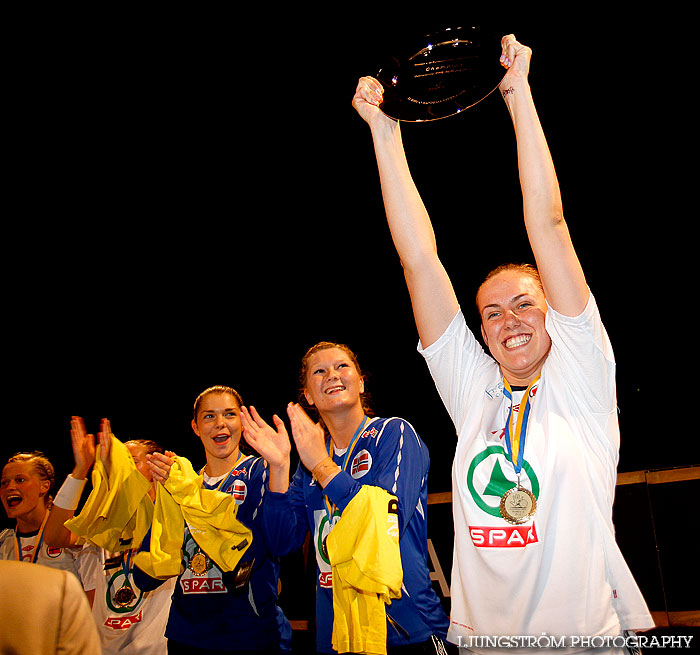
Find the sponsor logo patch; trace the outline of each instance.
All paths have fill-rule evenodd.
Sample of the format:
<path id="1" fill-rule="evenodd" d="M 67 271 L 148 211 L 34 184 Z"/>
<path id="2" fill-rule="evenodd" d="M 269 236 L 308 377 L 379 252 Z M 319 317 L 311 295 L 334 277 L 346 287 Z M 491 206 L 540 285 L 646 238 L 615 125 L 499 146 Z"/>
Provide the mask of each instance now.
<path id="1" fill-rule="evenodd" d="M 473 542 L 476 547 L 489 548 L 522 548 L 539 541 L 538 538 L 535 523 L 531 525 L 512 525 L 500 527 L 490 526 L 469 526 L 469 533 Z"/>
<path id="2" fill-rule="evenodd" d="M 104 624 L 107 627 L 117 630 L 122 630 L 130 628 L 133 625 L 142 622 L 142 609 L 137 614 L 123 617 L 108 617 Z"/>

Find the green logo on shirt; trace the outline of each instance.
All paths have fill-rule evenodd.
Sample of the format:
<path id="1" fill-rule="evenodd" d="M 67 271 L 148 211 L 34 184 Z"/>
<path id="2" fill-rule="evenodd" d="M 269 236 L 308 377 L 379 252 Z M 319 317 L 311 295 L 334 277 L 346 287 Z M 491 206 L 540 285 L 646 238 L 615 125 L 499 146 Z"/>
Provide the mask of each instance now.
<path id="1" fill-rule="evenodd" d="M 501 518 L 499 506 L 502 495 L 514 486 L 513 482 L 507 479 L 503 471 L 501 461 L 506 466 L 512 466 L 508 463 L 506 453 L 503 447 L 494 445 L 488 447 L 474 457 L 469 467 L 467 475 L 467 486 L 477 506 L 488 514 Z M 478 491 L 474 484 L 474 475 L 477 468 L 483 462 L 489 459 L 493 454 L 495 461 L 488 481 L 482 492 Z M 521 485 L 528 487 L 527 480 L 534 497 L 539 498 L 540 487 L 536 474 L 528 462 L 523 460 L 521 476 Z M 484 497 L 495 497 L 495 505 L 488 503 Z M 485 465 L 490 465 L 488 461 Z"/>

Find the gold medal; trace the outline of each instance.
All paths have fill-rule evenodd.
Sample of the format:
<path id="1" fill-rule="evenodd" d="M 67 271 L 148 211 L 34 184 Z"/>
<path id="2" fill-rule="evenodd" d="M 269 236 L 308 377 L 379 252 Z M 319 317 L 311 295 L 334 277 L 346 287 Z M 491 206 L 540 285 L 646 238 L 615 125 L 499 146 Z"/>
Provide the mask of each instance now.
<path id="1" fill-rule="evenodd" d="M 536 498 L 532 492 L 519 485 L 510 489 L 503 494 L 500 503 L 500 512 L 502 517 L 507 521 L 513 524 L 521 524 L 526 522 L 536 513 Z"/>
<path id="2" fill-rule="evenodd" d="M 121 607 L 126 607 L 134 600 L 136 596 L 132 588 L 128 585 L 124 585 L 115 593 L 114 598 L 115 603 Z"/>
<path id="3" fill-rule="evenodd" d="M 201 576 L 205 574 L 208 568 L 208 559 L 202 551 L 198 551 L 192 558 L 189 565 L 189 569 L 197 576 Z"/>

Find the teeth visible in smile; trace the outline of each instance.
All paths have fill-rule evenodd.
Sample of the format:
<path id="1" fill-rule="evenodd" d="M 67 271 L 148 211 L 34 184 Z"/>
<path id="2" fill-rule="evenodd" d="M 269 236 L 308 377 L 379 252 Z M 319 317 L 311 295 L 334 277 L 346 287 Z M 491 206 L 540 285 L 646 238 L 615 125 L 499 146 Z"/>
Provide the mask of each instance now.
<path id="1" fill-rule="evenodd" d="M 518 347 L 523 345 L 527 343 L 531 340 L 531 335 L 519 335 L 509 339 L 504 343 L 505 347 L 510 349 Z"/>
<path id="2" fill-rule="evenodd" d="M 338 386 L 331 387 L 327 389 L 324 393 L 326 394 L 330 394 L 337 391 L 341 391 L 345 389 L 346 388 L 342 385 L 336 385 Z"/>
<path id="3" fill-rule="evenodd" d="M 23 499 L 19 496 L 13 495 L 14 496 L 9 496 L 6 500 L 7 504 L 9 507 L 13 507 L 21 503 Z"/>

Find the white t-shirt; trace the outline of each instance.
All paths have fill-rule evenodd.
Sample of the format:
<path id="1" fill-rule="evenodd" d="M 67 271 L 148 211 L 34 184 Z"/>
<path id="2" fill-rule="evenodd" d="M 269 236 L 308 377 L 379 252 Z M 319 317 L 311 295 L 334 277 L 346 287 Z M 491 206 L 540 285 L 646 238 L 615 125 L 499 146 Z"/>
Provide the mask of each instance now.
<path id="1" fill-rule="evenodd" d="M 29 535 L 24 536 L 20 534 L 18 539 L 14 528 L 8 528 L 0 532 L 0 559 L 7 560 L 21 560 L 27 562 L 33 562 L 54 568 L 70 571 L 77 575 L 79 574 L 77 561 L 81 548 L 68 548 L 48 546 L 41 537 L 38 530 Z"/>
<path id="2" fill-rule="evenodd" d="M 86 544 L 79 558 L 80 572 L 85 591 L 95 590 L 92 614 L 99 632 L 104 655 L 114 655 L 127 652 L 131 655 L 167 655 L 167 641 L 164 636 L 169 613 L 175 578 L 171 578 L 150 592 L 142 592 L 133 582 L 131 571 L 134 561 L 130 558 L 125 559 L 118 553 L 109 553 L 93 545 Z M 134 594 L 119 595 L 119 589 L 129 586 Z"/>
<path id="3" fill-rule="evenodd" d="M 511 402 L 504 394 L 501 370 L 491 356 L 485 353 L 468 328 L 461 310 L 443 335 L 426 349 L 419 346 L 458 434 L 453 470 L 453 509 L 455 532 L 449 640 L 481 653 L 471 636 L 617 636 L 625 629 L 648 629 L 654 625 L 644 600 L 615 541 L 612 514 L 619 446 L 614 356 L 592 295 L 582 315 L 569 319 L 549 308 L 545 324 L 553 344 L 537 385 L 533 388 L 520 483 L 535 494 L 537 513 L 524 524 L 510 524 L 499 512 L 501 494 L 516 484 L 516 473 L 506 454 L 503 433 Z"/>

